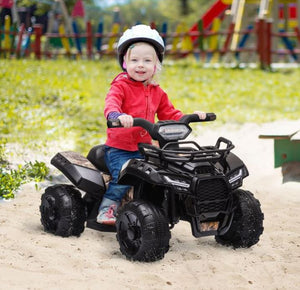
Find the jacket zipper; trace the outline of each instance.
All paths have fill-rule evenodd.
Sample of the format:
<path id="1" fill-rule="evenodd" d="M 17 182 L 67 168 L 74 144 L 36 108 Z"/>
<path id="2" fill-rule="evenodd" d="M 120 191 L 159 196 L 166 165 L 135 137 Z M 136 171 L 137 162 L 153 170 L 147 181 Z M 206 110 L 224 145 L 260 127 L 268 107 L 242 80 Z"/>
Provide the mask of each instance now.
<path id="1" fill-rule="evenodd" d="M 145 89 L 146 105 L 146 119 L 148 120 L 149 113 L 148 109 L 149 111 L 149 85 L 147 85 Z"/>

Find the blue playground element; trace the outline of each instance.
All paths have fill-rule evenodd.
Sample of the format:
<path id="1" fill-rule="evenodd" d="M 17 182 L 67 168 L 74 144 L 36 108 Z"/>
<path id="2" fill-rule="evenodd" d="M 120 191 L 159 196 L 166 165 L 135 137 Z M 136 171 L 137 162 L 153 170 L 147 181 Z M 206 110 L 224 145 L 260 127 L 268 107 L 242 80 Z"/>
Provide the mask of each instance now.
<path id="1" fill-rule="evenodd" d="M 296 53 L 294 52 L 294 48 L 292 43 L 288 37 L 286 36 L 282 36 L 281 38 L 286 48 L 290 51 L 292 57 L 296 62 L 298 58 L 298 57 Z M 280 29 L 279 31 L 280 33 L 284 33 L 287 32 L 283 29 Z"/>
<path id="2" fill-rule="evenodd" d="M 81 41 L 80 43 L 79 32 L 78 27 L 76 22 L 74 21 L 72 22 L 72 26 L 75 36 L 75 42 L 77 49 L 80 54 L 82 54 Z"/>
<path id="3" fill-rule="evenodd" d="M 102 42 L 102 37 L 98 37 L 96 41 L 96 46 L 97 52 L 101 52 Z M 98 28 L 98 34 L 102 34 L 103 32 L 103 25 L 104 27 L 102 20 L 100 23 L 99 21 Z"/>

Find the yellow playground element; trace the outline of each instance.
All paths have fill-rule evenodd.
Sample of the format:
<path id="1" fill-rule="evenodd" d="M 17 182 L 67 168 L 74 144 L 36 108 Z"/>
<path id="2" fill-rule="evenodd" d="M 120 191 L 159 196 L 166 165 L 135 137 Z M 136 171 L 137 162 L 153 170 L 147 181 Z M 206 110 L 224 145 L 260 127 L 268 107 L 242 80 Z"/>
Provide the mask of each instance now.
<path id="1" fill-rule="evenodd" d="M 3 46 L 5 50 L 9 51 L 11 47 L 11 42 L 9 32 L 10 30 L 11 22 L 10 18 L 7 14 L 5 17 L 4 25 L 4 29 L 6 33 L 4 35 Z"/>
<path id="2" fill-rule="evenodd" d="M 259 5 L 258 19 L 266 19 L 270 18 L 270 19 L 274 20 L 274 27 L 282 28 L 282 24 L 278 23 L 279 21 L 278 17 L 279 5 L 282 4 L 296 4 L 297 10 L 297 20 L 291 20 L 287 19 L 285 20 L 287 28 L 293 28 L 298 26 L 300 22 L 300 0 L 259 0 L 261 1 L 253 0 L 219 0 L 223 3 L 229 5 L 231 4 L 231 8 L 230 13 L 232 17 L 232 21 L 234 24 L 234 32 L 231 43 L 231 49 L 236 50 L 239 40 L 240 34 L 238 33 L 241 29 L 243 17 L 245 10 L 245 4 L 254 4 Z"/>
<path id="3" fill-rule="evenodd" d="M 60 24 L 58 30 L 61 37 L 61 41 L 63 46 L 66 51 L 67 54 L 70 54 L 71 51 L 70 46 L 69 39 L 64 35 L 66 34 L 64 25 L 62 24 Z"/>
<path id="4" fill-rule="evenodd" d="M 112 27 L 112 38 L 111 36 L 108 42 L 108 46 L 107 51 L 109 52 L 113 52 L 114 50 L 114 45 L 118 37 L 118 33 L 120 32 L 120 24 L 118 23 L 114 23 Z"/>
<path id="5" fill-rule="evenodd" d="M 175 52 L 178 50 L 185 52 L 191 51 L 193 48 L 193 44 L 189 35 L 188 34 L 189 29 L 187 25 L 184 23 L 179 23 L 176 28 L 175 34 L 177 35 L 173 38 L 171 51 L 174 52 Z"/>

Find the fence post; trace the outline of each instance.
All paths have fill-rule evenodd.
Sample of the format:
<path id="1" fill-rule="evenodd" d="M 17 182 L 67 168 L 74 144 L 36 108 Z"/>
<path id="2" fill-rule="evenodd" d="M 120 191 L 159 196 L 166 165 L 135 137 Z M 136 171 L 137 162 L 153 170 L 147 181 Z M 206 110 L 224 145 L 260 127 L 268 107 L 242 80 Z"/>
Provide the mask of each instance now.
<path id="1" fill-rule="evenodd" d="M 16 50 L 16 54 L 17 58 L 20 58 L 21 54 L 21 48 L 23 37 L 23 36 L 25 29 L 25 25 L 26 24 L 22 23 L 20 28 L 19 31 L 18 36 L 18 40 Z"/>
<path id="2" fill-rule="evenodd" d="M 80 39 L 78 27 L 76 22 L 75 19 L 72 23 L 73 31 L 74 31 L 75 41 L 78 53 L 80 56 L 82 53 L 81 44 Z"/>
<path id="3" fill-rule="evenodd" d="M 87 41 L 86 39 L 87 45 L 87 55 L 89 59 L 92 57 L 92 28 L 91 23 L 89 20 L 87 23 L 87 32 L 86 30 L 87 37 Z"/>
<path id="4" fill-rule="evenodd" d="M 97 52 L 100 56 L 101 55 L 102 43 L 103 31 L 103 27 L 104 25 L 102 21 L 100 21 L 98 25 L 98 31 L 96 35 L 97 39 L 96 37 L 96 46 Z"/>
<path id="5" fill-rule="evenodd" d="M 294 30 L 296 34 L 297 38 L 300 44 L 300 31 L 299 27 L 295 27 Z M 300 10 L 299 13 L 300 15 Z"/>
<path id="6" fill-rule="evenodd" d="M 9 15 L 6 15 L 4 21 L 4 33 L 3 46 L 6 58 L 10 56 L 11 44 L 10 37 L 10 33 L 11 19 Z M 0 40 L 1 42 L 1 38 Z"/>
<path id="7" fill-rule="evenodd" d="M 36 24 L 32 27 L 34 28 L 35 40 L 34 47 L 35 55 L 36 59 L 40 60 L 41 58 L 41 43 L 42 29 L 42 25 L 40 24 Z"/>
<path id="8" fill-rule="evenodd" d="M 165 45 L 166 45 L 167 35 L 168 27 L 168 23 L 166 22 L 165 21 L 162 25 L 161 36 L 163 40 Z"/>
<path id="9" fill-rule="evenodd" d="M 231 22 L 229 27 L 225 41 L 223 47 L 221 51 L 221 57 L 225 55 L 228 51 L 229 49 L 229 45 L 233 35 L 234 34 L 235 24 L 234 22 Z"/>
<path id="10" fill-rule="evenodd" d="M 198 42 L 198 47 L 200 51 L 200 53 L 203 53 L 204 49 L 204 34 L 203 21 L 201 18 L 198 22 L 198 29 L 199 33 Z"/>
<path id="11" fill-rule="evenodd" d="M 265 25 L 265 20 L 263 19 L 259 19 L 257 25 L 257 52 L 259 56 L 259 60 L 261 69 L 265 69 L 266 67 L 266 35 L 265 30 L 266 32 Z"/>
<path id="12" fill-rule="evenodd" d="M 266 65 L 269 70 L 271 68 L 272 58 L 272 20 L 270 20 L 266 22 L 266 30 L 265 28 L 266 35 L 265 39 L 266 43 Z"/>

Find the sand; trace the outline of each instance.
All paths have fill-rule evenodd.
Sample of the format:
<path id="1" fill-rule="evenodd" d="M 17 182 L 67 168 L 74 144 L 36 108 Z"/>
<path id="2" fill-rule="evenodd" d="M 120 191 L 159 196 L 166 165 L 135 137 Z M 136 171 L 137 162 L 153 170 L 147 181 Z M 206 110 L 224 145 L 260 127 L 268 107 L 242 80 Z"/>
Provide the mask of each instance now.
<path id="1" fill-rule="evenodd" d="M 248 249 L 234 249 L 216 244 L 214 237 L 194 238 L 191 233 L 190 225 L 185 222 L 179 222 L 172 231 L 169 251 L 162 260 L 151 263 L 130 262 L 122 256 L 114 233 L 103 233 L 86 228 L 80 237 L 61 238 L 44 232 L 40 222 L 39 208 L 41 195 L 47 182 L 40 184 L 40 189 L 36 190 L 34 183 L 24 185 L 14 200 L 0 203 L 0 289 L 181 289 L 300 289 L 300 183 L 296 181 L 283 182 L 281 168 L 273 168 L 273 140 L 258 139 L 258 135 L 268 126 L 285 126 L 290 123 L 277 122 L 263 125 L 247 124 L 242 126 L 228 125 L 221 127 L 212 127 L 206 126 L 197 133 L 197 139 L 203 144 L 214 144 L 218 136 L 230 138 L 237 147 L 233 150 L 247 165 L 251 175 L 244 181 L 243 188 L 252 191 L 260 201 L 265 216 L 264 225 L 264 232 L 260 239 L 259 243 Z M 32 154 L 32 160 L 37 159 L 37 155 Z M 44 159 L 50 161 L 51 154 Z"/>

